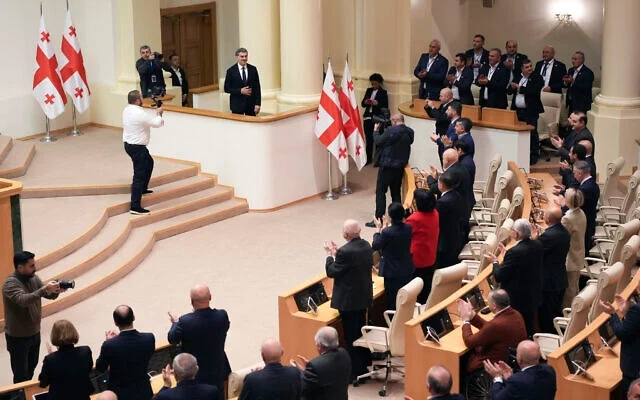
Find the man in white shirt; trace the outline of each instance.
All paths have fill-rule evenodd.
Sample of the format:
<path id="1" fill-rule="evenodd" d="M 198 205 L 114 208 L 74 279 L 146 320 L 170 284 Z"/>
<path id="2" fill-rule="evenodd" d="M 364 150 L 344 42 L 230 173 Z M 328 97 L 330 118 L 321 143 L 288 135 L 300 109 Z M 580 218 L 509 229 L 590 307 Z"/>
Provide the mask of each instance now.
<path id="1" fill-rule="evenodd" d="M 123 111 L 123 140 L 125 150 L 132 160 L 134 173 L 132 182 L 130 214 L 142 215 L 149 214 L 149 210 L 142 208 L 141 203 L 141 198 L 143 194 L 149 194 L 153 192 L 147 188 L 153 171 L 154 162 L 147 148 L 150 138 L 150 127 L 158 128 L 163 126 L 164 122 L 162 118 L 163 110 L 161 107 L 157 108 L 155 117 L 149 112 L 142 107 L 142 98 L 141 93 L 137 90 L 133 90 L 128 93 L 128 104 Z"/>

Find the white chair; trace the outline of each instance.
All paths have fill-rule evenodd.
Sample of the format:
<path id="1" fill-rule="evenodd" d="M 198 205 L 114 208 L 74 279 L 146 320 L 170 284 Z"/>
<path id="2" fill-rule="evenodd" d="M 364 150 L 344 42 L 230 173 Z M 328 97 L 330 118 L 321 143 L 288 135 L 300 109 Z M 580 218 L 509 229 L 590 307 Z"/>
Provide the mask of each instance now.
<path id="1" fill-rule="evenodd" d="M 621 277 L 617 284 L 616 293 L 622 292 L 632 280 L 632 271 L 636 264 L 637 259 L 637 255 L 640 250 L 640 235 L 633 235 L 623 247 L 621 255 L 621 261 L 624 265 L 624 269 Z"/>
<path id="2" fill-rule="evenodd" d="M 495 196 L 495 186 L 497 177 L 497 173 L 502 163 L 502 157 L 500 154 L 496 154 L 491 161 L 489 165 L 489 175 L 486 181 L 478 181 L 480 180 L 474 182 L 474 193 L 477 202 L 482 201 L 482 199 L 493 199 Z"/>
<path id="3" fill-rule="evenodd" d="M 474 210 L 485 210 L 489 209 L 492 212 L 496 212 L 500 204 L 503 199 L 508 198 L 508 191 L 510 187 L 511 182 L 515 180 L 515 176 L 513 172 L 508 169 L 498 180 L 497 191 L 493 197 L 489 198 L 482 198 L 477 200 Z M 471 222 L 476 223 L 479 221 L 475 221 L 472 213 Z"/>
<path id="4" fill-rule="evenodd" d="M 543 104 L 544 112 L 540 116 L 538 120 L 537 129 L 539 136 L 539 142 L 550 139 L 553 136 L 557 136 L 560 118 L 562 103 L 562 94 L 546 92 L 541 92 L 541 100 Z M 549 154 L 554 154 L 557 150 L 553 147 L 545 146 L 541 144 L 541 153 L 547 154 L 547 161 L 550 160 Z"/>
<path id="5" fill-rule="evenodd" d="M 432 289 L 426 302 L 424 308 L 426 310 L 442 301 L 451 295 L 462 286 L 463 279 L 466 279 L 468 272 L 468 265 L 464 262 L 462 262 L 449 267 L 437 269 L 434 274 L 432 282 Z"/>
<path id="6" fill-rule="evenodd" d="M 632 236 L 638 234 L 640 230 L 640 219 L 634 219 L 617 227 L 615 232 L 614 239 L 596 239 L 594 248 L 590 249 L 590 257 L 585 258 L 585 268 L 581 270 L 581 274 L 590 278 L 597 279 L 599 273 L 602 268 L 611 265 L 620 260 L 621 254 L 623 247 Z M 591 257 L 595 253 L 596 257 Z"/>
<path id="7" fill-rule="evenodd" d="M 605 181 L 601 188 L 599 202 L 600 205 L 609 205 L 612 199 L 621 200 L 621 198 L 614 195 L 619 194 L 618 186 L 619 182 L 619 175 L 621 170 L 625 164 L 625 158 L 620 156 L 607 164 L 606 175 Z"/>
<path id="8" fill-rule="evenodd" d="M 384 369 L 385 377 L 383 387 L 379 392 L 380 396 L 385 396 L 388 382 L 389 376 L 392 371 L 402 371 L 403 366 L 391 364 L 392 357 L 403 357 L 405 353 L 405 323 L 414 317 L 414 309 L 417 297 L 423 287 L 423 282 L 421 278 L 415 278 L 399 290 L 396 299 L 396 311 L 388 310 L 384 311 L 384 317 L 388 327 L 371 326 L 367 325 L 361 328 L 363 336 L 353 342 L 353 346 L 368 348 L 372 352 L 379 352 L 385 354 L 385 361 L 383 365 L 374 365 L 371 372 L 358 376 L 358 379 L 379 375 Z"/>
<path id="9" fill-rule="evenodd" d="M 612 196 L 605 201 L 600 207 L 597 216 L 597 223 L 601 225 L 596 227 L 595 237 L 604 237 L 609 233 L 607 226 L 623 223 L 630 219 L 629 216 L 633 209 L 640 206 L 640 193 L 637 189 L 640 182 L 640 168 L 630 177 L 627 183 L 627 190 L 623 197 Z M 600 201 L 604 197 L 600 195 Z"/>
<path id="10" fill-rule="evenodd" d="M 483 242 L 471 244 L 471 242 L 468 243 L 470 249 L 475 259 L 463 259 L 468 268 L 467 277 L 466 279 L 470 281 L 476 277 L 478 273 L 479 273 L 491 263 L 484 255 L 488 253 L 495 253 L 498 247 L 498 238 L 495 233 L 490 233 Z"/>
<path id="11" fill-rule="evenodd" d="M 616 293 L 618 283 L 623 275 L 625 266 L 622 262 L 616 262 L 615 264 L 601 271 L 597 281 L 597 293 L 593 303 L 592 303 L 588 318 L 588 322 L 591 322 L 603 312 L 601 305 L 599 303 L 600 300 L 607 302 L 612 302 Z"/>
<path id="12" fill-rule="evenodd" d="M 514 190 L 512 195 L 511 202 L 508 214 L 507 213 L 507 218 L 513 218 L 514 215 L 521 215 L 523 212 L 518 213 L 517 211 L 523 207 L 524 199 L 524 192 L 522 186 L 517 186 Z"/>
<path id="13" fill-rule="evenodd" d="M 471 225 L 468 237 L 470 241 L 482 242 L 488 234 L 493 233 L 495 234 L 501 226 L 505 219 L 509 217 L 509 212 L 511 209 L 511 202 L 506 198 L 501 201 L 499 208 L 494 212 L 488 209 L 476 210 L 472 210 L 472 216 L 475 221 L 477 221 L 476 225 Z"/>

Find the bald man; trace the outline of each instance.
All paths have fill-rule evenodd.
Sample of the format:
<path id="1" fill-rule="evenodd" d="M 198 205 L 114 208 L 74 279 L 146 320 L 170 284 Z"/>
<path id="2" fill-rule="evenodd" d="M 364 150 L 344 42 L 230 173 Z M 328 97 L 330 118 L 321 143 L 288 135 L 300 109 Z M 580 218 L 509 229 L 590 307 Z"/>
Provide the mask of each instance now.
<path id="1" fill-rule="evenodd" d="M 228 330 L 230 326 L 230 322 L 226 310 L 211 308 L 210 304 L 212 296 L 208 286 L 199 283 L 190 290 L 191 303 L 194 311 L 184 315 L 178 319 L 175 315 L 169 313 L 170 320 L 172 325 L 168 333 L 168 341 L 173 344 L 180 344 L 182 351 L 194 355 L 198 361 L 199 370 L 196 376 L 196 382 L 217 386 L 221 399 L 224 392 L 224 383 L 231 371 L 230 365 L 224 349 Z"/>
<path id="2" fill-rule="evenodd" d="M 135 330 L 133 324 L 135 317 L 132 308 L 126 305 L 120 305 L 113 311 L 113 319 L 120 332 L 110 331 L 106 333 L 106 340 L 102 345 L 99 357 L 96 361 L 96 370 L 101 373 L 109 370 L 108 389 L 114 392 L 120 400 L 150 400 L 153 394 L 147 373 L 149 361 L 155 350 L 155 339 L 153 333 L 142 333 Z"/>
<path id="3" fill-rule="evenodd" d="M 451 374 L 444 366 L 437 365 L 430 368 L 427 375 L 427 381 L 426 386 L 429 393 L 429 399 L 438 400 L 463 400 L 466 398 L 459 394 L 450 394 L 453 382 Z M 405 396 L 405 400 L 414 400 L 410 396 Z"/>
<path id="4" fill-rule="evenodd" d="M 544 92 L 548 92 L 561 94 L 564 85 L 562 79 L 565 74 L 566 76 L 566 65 L 563 63 L 555 59 L 555 49 L 551 46 L 545 46 L 542 51 L 542 60 L 538 61 L 535 66 L 534 72 L 539 75 L 544 79 L 544 86 L 542 90 Z"/>
<path id="5" fill-rule="evenodd" d="M 593 144 L 589 139 L 580 140 L 577 144 L 582 145 L 585 149 L 586 153 L 585 160 L 589 165 L 591 169 L 591 176 L 595 179 L 597 175 L 597 170 L 595 160 L 593 156 Z"/>
<path id="6" fill-rule="evenodd" d="M 503 361 L 495 363 L 485 359 L 484 364 L 485 370 L 493 377 L 492 400 L 520 399 L 525 400 L 553 400 L 556 392 L 556 384 L 555 371 L 549 366 L 545 364 L 538 364 L 541 356 L 539 347 L 535 342 L 527 340 L 520 342 L 517 348 L 517 361 L 522 371 L 514 374 L 510 367 Z"/>
<path id="7" fill-rule="evenodd" d="M 510 72 L 510 82 L 519 82 L 522 76 L 522 72 L 521 71 L 523 62 L 528 59 L 527 55 L 519 53 L 518 50 L 518 42 L 515 40 L 508 40 L 505 44 L 505 53 L 501 57 L 501 61 L 507 68 Z"/>
<path id="8" fill-rule="evenodd" d="M 428 52 L 422 54 L 414 70 L 414 76 L 420 80 L 419 93 L 419 98 L 424 99 L 437 100 L 441 89 L 444 87 L 444 80 L 448 70 L 448 60 L 439 53 L 441 46 L 440 41 L 434 39 L 429 43 Z"/>
<path id="9" fill-rule="evenodd" d="M 265 339 L 261 346 L 261 355 L 265 365 L 264 368 L 252 372 L 245 377 L 239 400 L 268 400 L 272 399 L 293 400 L 300 399 L 301 393 L 301 374 L 297 367 L 289 366 L 282 366 L 281 361 L 283 350 L 281 345 L 276 339 Z"/>
<path id="10" fill-rule="evenodd" d="M 331 307 L 340 311 L 342 321 L 346 347 L 350 355 L 352 366 L 351 382 L 356 381 L 358 376 L 368 372 L 367 366 L 371 364 L 371 355 L 368 349 L 361 347 L 354 347 L 352 343 L 362 336 L 361 329 L 366 323 L 366 310 L 372 306 L 373 292 L 371 279 L 373 260 L 373 251 L 370 243 L 360 237 L 361 225 L 355 220 L 349 219 L 344 222 L 342 230 L 342 236 L 346 243 L 338 249 L 335 242 L 325 242 L 324 248 L 327 253 L 325 267 L 327 276 L 334 279 L 333 293 L 331 301 Z"/>
<path id="11" fill-rule="evenodd" d="M 118 398 L 117 396 L 114 392 L 107 390 L 102 392 L 97 396 L 97 400 L 118 400 Z"/>
<path id="12" fill-rule="evenodd" d="M 538 309 L 539 317 L 540 332 L 547 333 L 556 333 L 553 322 L 553 318 L 562 316 L 562 302 L 568 283 L 566 264 L 567 255 L 569 251 L 571 238 L 570 234 L 561 222 L 562 214 L 560 207 L 554 205 L 545 209 L 544 221 L 547 226 L 543 233 L 539 235 L 538 240 L 543 243 L 544 251 L 542 270 L 542 303 Z"/>

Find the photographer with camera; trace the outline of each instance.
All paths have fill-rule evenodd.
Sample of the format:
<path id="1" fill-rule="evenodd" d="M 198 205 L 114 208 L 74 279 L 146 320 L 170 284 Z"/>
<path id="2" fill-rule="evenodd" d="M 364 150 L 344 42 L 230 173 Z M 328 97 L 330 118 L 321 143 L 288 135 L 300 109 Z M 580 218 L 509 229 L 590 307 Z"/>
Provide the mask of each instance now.
<path id="1" fill-rule="evenodd" d="M 166 87 L 163 75 L 163 71 L 162 54 L 155 52 L 152 53 L 150 48 L 147 44 L 140 47 L 140 52 L 141 58 L 136 61 L 136 68 L 140 77 L 140 84 L 142 96 L 144 98 L 155 96 L 163 96 L 166 92 Z"/>
<path id="2" fill-rule="evenodd" d="M 389 122 L 383 125 L 391 124 L 382 131 L 383 123 L 376 121 L 373 134 L 374 142 L 377 148 L 375 158 L 375 166 L 379 168 L 376 186 L 376 202 L 375 219 L 380 220 L 385 213 L 386 209 L 386 193 L 388 188 L 390 188 L 392 202 L 401 203 L 401 187 L 404 168 L 407 164 L 409 159 L 412 144 L 414 140 L 414 130 L 404 125 L 404 118 L 402 114 L 397 113 L 392 115 Z M 365 223 L 366 227 L 376 227 L 375 220 Z"/>
<path id="3" fill-rule="evenodd" d="M 45 285 L 35 273 L 36 269 L 33 253 L 26 251 L 15 252 L 13 260 L 15 270 L 13 274 L 9 275 L 5 281 L 2 288 L 5 324 L 5 336 L 13 374 L 13 382 L 18 383 L 32 379 L 35 368 L 38 362 L 41 339 L 40 334 L 42 305 L 41 298 L 56 299 L 58 295 L 67 289 L 62 288 L 58 281 L 50 281 Z"/>

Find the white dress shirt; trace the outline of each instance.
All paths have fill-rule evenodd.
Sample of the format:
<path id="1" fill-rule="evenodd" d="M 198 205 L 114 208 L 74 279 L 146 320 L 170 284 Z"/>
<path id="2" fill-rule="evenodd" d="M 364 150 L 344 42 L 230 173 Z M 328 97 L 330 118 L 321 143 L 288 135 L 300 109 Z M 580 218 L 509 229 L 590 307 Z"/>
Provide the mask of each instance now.
<path id="1" fill-rule="evenodd" d="M 518 93 L 516 94 L 515 103 L 516 108 L 526 108 L 526 103 L 524 94 L 519 93 L 519 89 L 518 88 Z M 528 78 L 523 76 L 518 84 L 522 87 L 526 87 L 527 86 Z"/>
<path id="2" fill-rule="evenodd" d="M 461 77 L 464 67 L 462 69 L 458 70 L 456 68 L 455 78 L 454 83 L 451 88 L 452 89 L 453 97 L 456 100 L 460 100 L 459 92 L 459 88 L 455 85 L 455 82 L 458 82 Z"/>
<path id="3" fill-rule="evenodd" d="M 490 66 L 489 71 L 488 69 L 487 79 L 490 81 L 492 77 L 498 66 L 498 64 L 493 65 L 495 66 Z M 485 86 L 484 95 L 484 99 L 487 100 L 488 100 L 488 90 L 489 90 L 487 86 Z"/>
<path id="4" fill-rule="evenodd" d="M 130 144 L 141 145 L 148 145 L 150 138 L 150 127 L 158 128 L 162 126 L 164 122 L 161 116 L 157 115 L 154 116 L 151 111 L 148 111 L 141 107 L 133 104 L 130 104 L 125 107 L 122 114 L 123 126 L 123 142 Z"/>
<path id="5" fill-rule="evenodd" d="M 541 76 L 544 78 L 544 87 L 550 86 L 549 85 L 550 79 L 555 59 L 552 59 L 546 62 L 544 60 L 541 71 L 541 75 L 544 70 L 545 74 Z M 546 71 L 545 68 L 545 64 L 546 66 Z"/>
<path id="6" fill-rule="evenodd" d="M 176 74 L 179 80 L 180 84 L 181 86 L 183 82 L 182 76 L 180 72 L 179 68 L 174 68 L 172 65 L 172 69 Z"/>
<path id="7" fill-rule="evenodd" d="M 248 81 L 249 77 L 248 72 L 248 64 L 245 64 L 245 66 L 241 66 L 238 62 L 237 64 L 240 76 L 242 79 L 242 72 L 243 68 L 244 68 L 246 80 Z"/>

